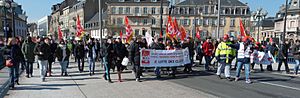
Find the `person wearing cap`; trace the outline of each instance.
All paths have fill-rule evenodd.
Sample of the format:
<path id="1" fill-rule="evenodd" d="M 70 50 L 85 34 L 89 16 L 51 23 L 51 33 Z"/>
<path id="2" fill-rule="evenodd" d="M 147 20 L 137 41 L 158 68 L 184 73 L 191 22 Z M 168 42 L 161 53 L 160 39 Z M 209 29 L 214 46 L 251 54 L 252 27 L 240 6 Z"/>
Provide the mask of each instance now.
<path id="1" fill-rule="evenodd" d="M 42 82 L 45 82 L 45 78 L 47 71 L 48 60 L 50 56 L 50 52 L 48 51 L 52 51 L 50 49 L 50 45 L 49 45 L 50 43 L 48 38 L 46 37 L 47 38 L 43 38 L 37 46 L 35 47 L 34 52 L 38 57 L 38 63 L 40 66 L 40 76 L 42 80 Z"/>
<path id="2" fill-rule="evenodd" d="M 204 66 L 205 71 L 209 71 L 209 69 L 210 71 L 209 66 L 212 60 L 212 57 L 214 49 L 213 43 L 211 41 L 211 37 L 208 37 L 205 42 L 204 42 L 202 46 L 205 58 L 205 68 Z M 202 50 L 198 50 L 198 52 L 200 51 Z M 203 58 L 199 58 L 201 59 Z M 203 60 L 199 60 L 201 61 Z"/>
<path id="3" fill-rule="evenodd" d="M 163 43 L 163 38 L 157 38 L 159 37 L 155 38 L 154 42 L 151 43 L 150 48 L 150 49 L 159 50 L 165 50 L 166 49 L 164 44 Z M 157 79 L 161 78 L 160 71 L 160 67 L 155 67 L 154 71 L 155 69 L 156 78 L 159 78 Z"/>
<path id="4" fill-rule="evenodd" d="M 142 74 L 140 66 L 140 51 L 141 49 L 145 49 L 147 46 L 147 44 L 142 42 L 142 37 L 141 35 L 137 36 L 136 41 L 133 42 L 130 47 L 131 47 L 129 53 L 130 54 L 129 57 L 130 59 L 128 60 L 132 60 L 134 61 L 130 61 L 134 63 L 134 67 L 135 77 L 137 82 L 141 82 L 140 79 L 141 74 Z"/>
<path id="5" fill-rule="evenodd" d="M 235 44 L 233 44 L 227 45 L 237 50 L 237 63 L 236 74 L 235 81 L 238 81 L 240 77 L 240 73 L 243 65 L 244 65 L 245 71 L 246 83 L 250 84 L 251 83 L 252 83 L 249 77 L 250 73 L 250 56 L 253 51 L 253 50 L 250 39 L 247 37 L 242 38 L 244 39 L 240 39 L 240 42 Z"/>
<path id="6" fill-rule="evenodd" d="M 231 47 L 227 46 L 231 44 L 232 43 L 228 41 L 229 37 L 230 36 L 226 35 L 223 38 L 223 42 L 222 42 L 218 45 L 216 49 L 215 56 L 220 64 L 219 65 L 217 71 L 217 73 L 216 73 L 219 78 L 222 79 L 221 76 L 221 75 L 222 68 L 223 70 L 225 66 L 225 71 L 224 71 L 226 79 L 230 81 L 231 81 L 230 74 L 230 68 L 233 57 L 234 58 L 235 54 L 234 50 Z"/>

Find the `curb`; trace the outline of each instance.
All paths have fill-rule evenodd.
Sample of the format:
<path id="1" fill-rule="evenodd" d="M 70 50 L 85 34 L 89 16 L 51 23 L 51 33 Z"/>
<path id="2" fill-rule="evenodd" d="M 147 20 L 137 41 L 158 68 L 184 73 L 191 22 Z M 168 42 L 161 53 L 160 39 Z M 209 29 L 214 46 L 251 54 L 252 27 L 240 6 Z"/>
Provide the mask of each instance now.
<path id="1" fill-rule="evenodd" d="M 9 90 L 9 83 L 10 83 L 9 79 L 10 81 L 9 76 L 7 76 L 6 80 L 2 86 L 0 88 L 0 98 L 4 98 L 4 97 L 7 93 Z M 0 70 L 4 70 L 7 72 L 4 72 L 8 74 L 6 75 L 9 75 L 8 70 L 10 70 L 6 67 L 5 67 Z"/>

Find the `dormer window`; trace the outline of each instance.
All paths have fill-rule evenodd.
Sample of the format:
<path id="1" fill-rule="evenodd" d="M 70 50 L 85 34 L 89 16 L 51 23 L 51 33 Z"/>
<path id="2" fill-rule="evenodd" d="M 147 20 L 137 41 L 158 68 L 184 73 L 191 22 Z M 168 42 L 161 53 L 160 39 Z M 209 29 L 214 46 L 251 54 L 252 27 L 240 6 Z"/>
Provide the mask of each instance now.
<path id="1" fill-rule="evenodd" d="M 140 2 L 140 0 L 134 0 L 134 2 Z"/>
<path id="2" fill-rule="evenodd" d="M 119 0 L 119 2 L 125 2 L 125 0 Z"/>
<path id="3" fill-rule="evenodd" d="M 293 4 L 293 6 L 297 6 L 297 1 L 294 1 Z"/>

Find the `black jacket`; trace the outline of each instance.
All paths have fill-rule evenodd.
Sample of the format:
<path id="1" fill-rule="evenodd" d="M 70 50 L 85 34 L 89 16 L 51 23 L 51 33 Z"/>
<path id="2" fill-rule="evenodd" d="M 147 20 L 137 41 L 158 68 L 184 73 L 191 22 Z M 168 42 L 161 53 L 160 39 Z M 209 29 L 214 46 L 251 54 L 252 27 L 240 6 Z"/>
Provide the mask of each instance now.
<path id="1" fill-rule="evenodd" d="M 58 60 L 58 61 L 62 61 L 63 57 L 63 51 L 61 47 L 57 47 L 55 54 Z M 64 60 L 64 61 L 68 61 L 71 53 L 71 52 L 66 46 L 65 52 L 66 50 L 66 56 Z"/>
<path id="2" fill-rule="evenodd" d="M 284 45 L 281 45 L 279 50 L 278 53 L 278 58 L 280 59 L 284 59 L 285 56 L 287 60 L 288 54 L 288 46 L 286 44 L 282 44 Z"/>
<path id="3" fill-rule="evenodd" d="M 57 43 L 54 43 L 50 44 L 50 51 L 51 49 L 49 57 L 49 61 L 54 62 L 55 60 L 55 56 L 56 50 L 58 46 L 58 44 Z"/>
<path id="4" fill-rule="evenodd" d="M 148 46 L 144 43 L 140 42 L 136 42 L 132 43 L 130 47 L 131 47 L 130 50 L 130 54 L 129 52 L 130 55 L 129 56 L 130 60 L 133 60 L 134 64 L 139 66 L 140 64 L 140 51 L 142 48 L 146 48 Z"/>
<path id="5" fill-rule="evenodd" d="M 128 52 L 124 44 L 120 43 L 117 43 L 113 45 L 114 47 L 113 48 L 115 52 L 116 57 L 120 59 L 117 60 L 123 60 L 123 59 L 126 55 L 128 58 Z"/>
<path id="6" fill-rule="evenodd" d="M 80 44 L 82 45 L 79 44 L 77 46 L 76 44 L 75 50 L 75 54 L 76 58 L 80 58 L 80 59 L 84 58 L 85 54 L 84 45 Z"/>
<path id="7" fill-rule="evenodd" d="M 23 54 L 22 54 L 20 46 L 16 45 L 14 45 L 10 46 L 4 47 L 4 58 L 7 59 L 11 59 L 12 61 L 12 62 L 16 63 L 21 61 L 23 57 Z"/>
<path id="8" fill-rule="evenodd" d="M 153 42 L 152 44 L 151 42 L 150 48 L 152 49 L 161 50 L 165 50 L 165 45 L 160 43 Z"/>
<path id="9" fill-rule="evenodd" d="M 49 45 L 44 43 L 40 44 L 39 44 L 35 47 L 34 52 L 38 57 L 38 60 L 49 60 L 50 56 L 50 52 L 51 50 Z M 41 51 L 42 54 L 40 54 Z"/>
<path id="10" fill-rule="evenodd" d="M 195 53 L 194 50 L 194 43 L 192 42 L 186 43 L 186 42 L 182 44 L 182 49 L 188 48 L 190 57 L 193 57 Z"/>

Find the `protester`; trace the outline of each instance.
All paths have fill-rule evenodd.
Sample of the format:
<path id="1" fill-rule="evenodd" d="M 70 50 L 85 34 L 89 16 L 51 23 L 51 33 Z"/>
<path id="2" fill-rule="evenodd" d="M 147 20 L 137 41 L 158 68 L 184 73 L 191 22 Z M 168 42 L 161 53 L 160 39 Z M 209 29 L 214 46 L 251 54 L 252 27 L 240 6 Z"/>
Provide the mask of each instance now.
<path id="1" fill-rule="evenodd" d="M 288 56 L 288 41 L 285 42 L 285 44 L 282 40 L 281 42 L 280 45 L 281 43 L 279 50 L 278 59 L 279 57 L 279 62 L 277 71 L 281 71 L 281 67 L 283 62 L 285 66 L 285 68 L 286 73 L 287 73 L 291 72 L 289 71 L 289 67 L 287 62 Z"/>
<path id="2" fill-rule="evenodd" d="M 150 45 L 150 49 L 159 50 L 165 50 L 165 45 L 163 43 L 163 39 L 161 38 L 157 38 L 159 37 L 155 38 L 154 42 Z M 156 78 L 159 78 L 157 79 L 161 78 L 160 71 L 160 67 L 155 67 L 154 71 L 155 69 Z"/>
<path id="3" fill-rule="evenodd" d="M 113 48 L 112 39 L 110 36 L 105 43 L 104 42 L 102 49 L 103 47 L 103 49 L 102 53 L 104 66 L 105 72 L 103 76 L 103 78 L 109 82 L 109 83 L 113 83 L 111 80 L 110 74 L 111 66 L 114 66 L 112 65 L 113 63 L 114 53 L 115 53 Z"/>
<path id="4" fill-rule="evenodd" d="M 87 51 L 87 55 L 89 66 L 89 72 L 90 76 L 94 75 L 95 73 L 95 60 L 97 56 L 96 52 L 97 48 L 93 40 L 95 39 L 91 38 L 88 40 L 88 43 L 86 47 L 85 48 Z"/>
<path id="5" fill-rule="evenodd" d="M 279 50 L 277 48 L 277 47 L 274 42 L 267 42 L 267 47 L 266 45 L 265 53 L 269 53 L 269 51 L 271 55 L 274 56 L 275 56 L 275 51 Z M 267 71 L 273 71 L 272 64 L 268 65 L 267 66 Z"/>
<path id="6" fill-rule="evenodd" d="M 119 82 L 122 82 L 121 75 L 122 71 L 124 70 L 126 66 L 124 66 L 121 64 L 123 59 L 125 58 L 123 57 L 128 57 L 128 51 L 127 51 L 125 46 L 122 42 L 121 39 L 117 38 L 116 40 L 113 48 L 115 52 L 116 60 L 116 65 L 117 69 L 118 77 Z"/>
<path id="7" fill-rule="evenodd" d="M 50 54 L 48 62 L 48 67 L 47 70 L 48 68 L 47 74 L 48 72 L 49 76 L 53 76 L 51 75 L 52 71 L 52 65 L 55 61 L 55 56 L 56 50 L 58 45 L 57 44 L 54 40 L 50 40 L 50 50 L 52 50 L 48 52 L 50 52 Z"/>
<path id="8" fill-rule="evenodd" d="M 296 40 L 296 43 L 291 47 L 293 55 L 294 58 L 296 63 L 294 67 L 294 74 L 297 75 L 298 73 L 300 62 L 300 40 Z"/>
<path id="9" fill-rule="evenodd" d="M 35 58 L 34 49 L 36 45 L 33 41 L 32 43 L 32 38 L 28 36 L 25 42 L 23 43 L 22 48 L 22 53 L 26 56 L 24 57 L 25 59 L 27 64 L 26 65 L 26 69 L 25 67 L 26 71 L 26 75 L 27 73 L 26 77 L 28 78 L 33 76 L 33 64 L 35 60 Z"/>
<path id="10" fill-rule="evenodd" d="M 77 60 L 76 60 L 78 65 L 78 69 L 80 73 L 83 72 L 84 72 L 84 60 L 85 54 L 84 45 L 83 41 L 79 41 L 75 48 L 75 56 Z"/>
<path id="11" fill-rule="evenodd" d="M 202 44 L 203 46 L 202 41 L 198 41 L 197 43 L 196 50 L 197 55 L 196 56 L 196 60 L 199 60 L 199 65 L 202 65 L 203 55 L 204 57 L 203 49 Z"/>
<path id="12" fill-rule="evenodd" d="M 206 61 L 204 69 L 205 71 L 209 71 L 209 69 L 210 71 L 209 66 L 212 60 L 212 55 L 214 54 L 212 54 L 214 50 L 214 47 L 211 41 L 211 37 L 208 37 L 205 42 L 204 42 L 202 47 L 203 47 L 204 54 L 205 58 L 205 63 Z"/>
<path id="13" fill-rule="evenodd" d="M 59 45 L 56 50 L 55 53 L 56 56 L 61 66 L 61 76 L 68 76 L 67 69 L 67 65 L 69 61 L 69 58 L 71 54 L 71 52 L 67 47 L 65 43 L 66 42 L 60 41 Z"/>
<path id="14" fill-rule="evenodd" d="M 48 38 L 46 37 L 47 38 L 43 38 L 37 46 L 35 47 L 34 52 L 38 57 L 38 63 L 40 66 L 40 76 L 42 80 L 42 82 L 45 82 L 45 78 L 47 71 L 48 60 L 50 55 L 50 52 L 48 51 L 52 51 L 50 49 L 50 45 L 49 45 L 50 43 Z"/>
<path id="15" fill-rule="evenodd" d="M 235 81 L 238 81 L 240 77 L 240 73 L 243 65 L 244 65 L 245 71 L 246 83 L 250 84 L 251 83 L 252 83 L 249 77 L 250 73 L 250 56 L 253 51 L 252 51 L 253 49 L 251 43 L 251 41 L 247 38 L 249 37 L 246 37 L 242 39 L 239 43 L 235 44 L 230 44 L 229 46 L 237 50 L 238 50 L 237 53 L 237 61 L 236 76 Z"/>
<path id="16" fill-rule="evenodd" d="M 229 81 L 232 81 L 230 77 L 230 70 L 231 62 L 235 55 L 233 49 L 231 49 L 233 48 L 226 46 L 231 44 L 228 39 L 230 37 L 227 35 L 226 34 L 223 38 L 223 42 L 220 43 L 217 47 L 216 51 L 215 56 L 220 64 L 219 65 L 217 71 L 217 73 L 216 73 L 219 78 L 222 79 L 221 77 L 221 73 L 224 68 L 225 68 L 225 71 L 224 71 L 226 79 Z"/>
<path id="17" fill-rule="evenodd" d="M 188 37 L 186 41 L 182 44 L 182 49 L 188 48 L 189 52 L 189 54 L 191 62 L 190 64 L 186 64 L 184 70 L 185 73 L 192 73 L 193 72 L 192 68 L 194 55 L 194 44 L 191 38 L 192 37 Z"/>
<path id="18" fill-rule="evenodd" d="M 262 47 L 261 43 L 257 42 L 256 42 L 254 47 L 254 51 L 253 49 L 254 53 L 257 52 L 265 52 L 263 51 L 264 49 Z M 260 69 L 263 73 L 264 70 L 262 64 L 258 64 L 260 65 Z M 253 70 L 254 70 L 254 66 L 257 65 L 253 62 L 251 63 L 252 69 Z"/>
<path id="19" fill-rule="evenodd" d="M 140 35 L 138 36 L 137 37 L 136 41 L 131 44 L 130 53 L 131 54 L 129 58 L 131 59 L 129 60 L 133 60 L 132 62 L 134 63 L 134 67 L 135 77 L 137 82 L 141 82 L 140 79 L 140 77 L 142 73 L 140 67 L 140 51 L 141 49 L 145 49 L 147 46 L 147 44 L 142 42 L 142 36 Z"/>

